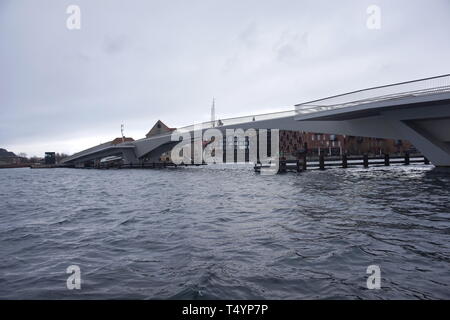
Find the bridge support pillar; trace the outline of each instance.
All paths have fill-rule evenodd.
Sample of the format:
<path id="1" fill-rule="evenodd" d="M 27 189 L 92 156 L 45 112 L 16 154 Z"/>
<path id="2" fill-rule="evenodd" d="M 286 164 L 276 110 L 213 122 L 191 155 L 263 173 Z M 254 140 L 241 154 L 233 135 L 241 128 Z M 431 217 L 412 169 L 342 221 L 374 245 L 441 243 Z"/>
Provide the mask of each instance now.
<path id="1" fill-rule="evenodd" d="M 433 165 L 440 167 L 450 167 L 450 143 L 440 139 L 428 130 L 422 127 L 415 121 L 410 121 L 390 120 L 395 122 L 396 127 L 404 138 L 414 145 L 426 158 L 430 160 Z"/>
<path id="2" fill-rule="evenodd" d="M 123 161 L 125 165 L 139 164 L 139 160 L 136 156 L 134 150 L 127 149 L 123 151 Z"/>

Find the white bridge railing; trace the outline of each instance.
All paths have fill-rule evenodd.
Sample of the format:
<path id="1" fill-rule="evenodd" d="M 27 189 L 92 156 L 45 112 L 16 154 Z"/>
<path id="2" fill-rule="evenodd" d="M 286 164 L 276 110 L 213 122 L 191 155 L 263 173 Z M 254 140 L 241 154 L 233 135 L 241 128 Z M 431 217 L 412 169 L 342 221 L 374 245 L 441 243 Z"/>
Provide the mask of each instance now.
<path id="1" fill-rule="evenodd" d="M 415 97 L 433 94 L 450 92 L 450 74 L 422 79 L 382 86 L 365 89 L 338 95 L 303 103 L 296 105 L 296 114 L 301 115 L 324 111 L 333 110 L 353 106 L 382 101 L 394 100 L 409 97 Z"/>

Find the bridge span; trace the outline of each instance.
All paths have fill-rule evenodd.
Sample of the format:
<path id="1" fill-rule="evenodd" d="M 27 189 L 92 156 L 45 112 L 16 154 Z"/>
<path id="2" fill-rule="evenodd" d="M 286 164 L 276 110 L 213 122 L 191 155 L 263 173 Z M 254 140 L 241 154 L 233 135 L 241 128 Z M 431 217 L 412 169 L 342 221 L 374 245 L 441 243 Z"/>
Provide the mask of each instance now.
<path id="1" fill-rule="evenodd" d="M 219 127 L 217 122 L 208 122 L 176 129 L 175 133 L 191 133 L 198 129 L 203 130 L 214 128 L 222 130 L 242 128 L 293 130 L 322 133 L 405 140 L 409 141 L 436 166 L 450 167 L 450 74 L 440 76 L 365 89 L 299 104 L 288 111 L 225 119 L 220 120 Z M 81 165 L 86 162 L 112 156 L 121 156 L 126 164 L 139 164 L 148 156 L 170 150 L 177 143 L 171 140 L 173 132 L 152 137 L 114 145 L 106 143 L 79 152 L 63 160 L 65 164 Z"/>

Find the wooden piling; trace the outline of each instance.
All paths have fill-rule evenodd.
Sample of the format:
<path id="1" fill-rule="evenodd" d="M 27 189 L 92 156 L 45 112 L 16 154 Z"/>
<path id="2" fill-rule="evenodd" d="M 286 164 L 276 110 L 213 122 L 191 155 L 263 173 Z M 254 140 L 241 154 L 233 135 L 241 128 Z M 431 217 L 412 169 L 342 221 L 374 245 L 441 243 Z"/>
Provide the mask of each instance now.
<path id="1" fill-rule="evenodd" d="M 301 172 L 301 168 L 300 161 L 301 160 L 297 159 L 296 164 L 296 170 L 297 172 Z"/>
<path id="2" fill-rule="evenodd" d="M 389 154 L 384 154 L 384 165 L 386 166 L 390 166 L 390 158 Z"/>
<path id="3" fill-rule="evenodd" d="M 429 158 L 424 157 L 424 163 L 425 165 L 429 165 L 430 163 L 431 162 L 427 159 Z"/>
<path id="4" fill-rule="evenodd" d="M 325 162 L 324 155 L 320 155 L 319 160 L 319 166 L 320 170 L 324 170 L 325 168 Z"/>
<path id="5" fill-rule="evenodd" d="M 307 169 L 307 157 L 305 154 L 303 157 L 302 168 L 302 170 L 306 171 Z"/>
<path id="6" fill-rule="evenodd" d="M 409 165 L 410 163 L 410 157 L 408 152 L 405 152 L 405 165 Z"/>
<path id="7" fill-rule="evenodd" d="M 348 161 L 347 156 L 348 155 L 344 154 L 342 156 L 342 168 L 348 168 Z"/>
<path id="8" fill-rule="evenodd" d="M 368 154 L 364 154 L 363 159 L 363 164 L 365 168 L 368 168 L 369 167 L 369 163 Z"/>
<path id="9" fill-rule="evenodd" d="M 287 165 L 285 160 L 280 160 L 279 163 L 279 172 L 283 173 L 287 171 Z"/>

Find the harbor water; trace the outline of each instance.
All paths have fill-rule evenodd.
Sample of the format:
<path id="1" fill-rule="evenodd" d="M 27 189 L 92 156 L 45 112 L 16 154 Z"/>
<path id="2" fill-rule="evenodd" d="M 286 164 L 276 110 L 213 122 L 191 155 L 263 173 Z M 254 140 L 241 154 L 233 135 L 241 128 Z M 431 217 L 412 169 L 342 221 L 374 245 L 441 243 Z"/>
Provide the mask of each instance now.
<path id="1" fill-rule="evenodd" d="M 342 169 L 264 176 L 256 174 L 250 166 L 218 165 L 155 170 L 11 169 L 0 170 L 0 299 L 274 299 L 450 299 L 450 173 L 422 165 Z M 72 265 L 79 266 L 81 273 L 81 290 L 67 289 L 67 268 Z M 380 290 L 367 289 L 367 267 L 377 265 L 381 270 Z"/>

